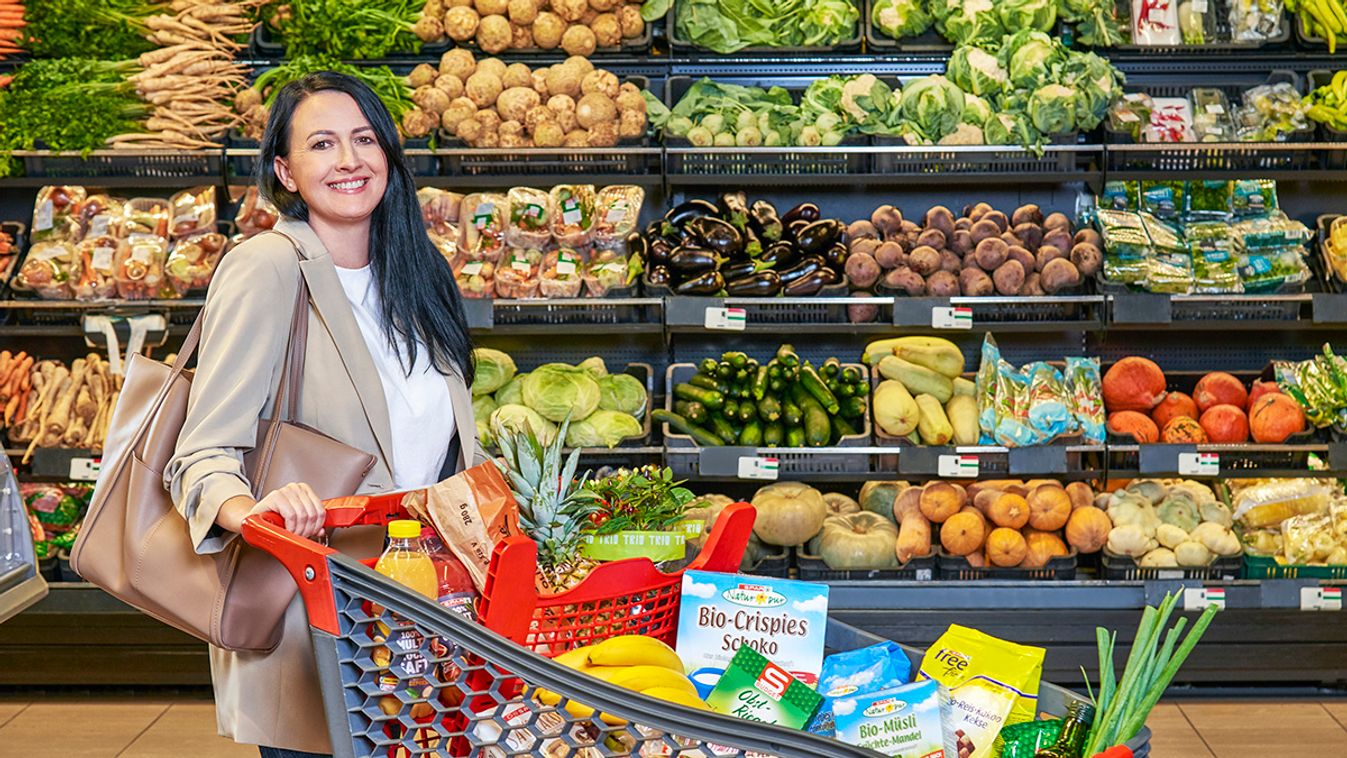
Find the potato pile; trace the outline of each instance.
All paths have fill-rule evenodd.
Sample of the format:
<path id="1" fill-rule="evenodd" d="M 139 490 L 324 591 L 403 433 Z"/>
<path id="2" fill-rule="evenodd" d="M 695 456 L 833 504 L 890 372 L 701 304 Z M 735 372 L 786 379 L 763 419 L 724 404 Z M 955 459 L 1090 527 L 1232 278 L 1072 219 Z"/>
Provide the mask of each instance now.
<path id="1" fill-rule="evenodd" d="M 869 291 L 874 287 L 912 296 L 1039 296 L 1069 293 L 1099 271 L 1103 261 L 1101 238 L 1092 228 L 1073 232 L 1072 221 L 1063 213 L 1044 214 L 1037 205 L 1024 205 L 1008 216 L 983 202 L 965 208 L 962 216 L 956 217 L 950 209 L 938 205 L 926 212 L 921 225 L 906 219 L 896 207 L 887 204 L 875 210 L 870 219 L 854 221 L 847 230 L 851 254 L 845 268 L 854 291 Z"/>
<path id="2" fill-rule="evenodd" d="M 594 67 L 587 59 L 575 55 L 560 64 L 534 70 L 522 63 L 507 64 L 493 57 L 478 61 L 468 50 L 458 49 L 444 53 L 438 67 L 421 63 L 408 77 L 416 106 L 403 117 L 403 130 L 410 136 L 429 133 L 435 122 L 448 134 L 473 147 L 492 148 L 565 147 L 613 147 L 621 140 L 644 136 L 647 126 L 646 101 L 636 84 L 620 82 L 614 73 Z"/>
<path id="3" fill-rule="evenodd" d="M 507 50 L 554 49 L 560 48 L 570 55 L 589 56 L 597 49 L 618 47 L 624 39 L 640 37 L 645 31 L 640 2 L 626 3 L 622 0 L 426 0 L 420 23 L 460 44 L 473 42 L 484 52 L 494 55 Z"/>

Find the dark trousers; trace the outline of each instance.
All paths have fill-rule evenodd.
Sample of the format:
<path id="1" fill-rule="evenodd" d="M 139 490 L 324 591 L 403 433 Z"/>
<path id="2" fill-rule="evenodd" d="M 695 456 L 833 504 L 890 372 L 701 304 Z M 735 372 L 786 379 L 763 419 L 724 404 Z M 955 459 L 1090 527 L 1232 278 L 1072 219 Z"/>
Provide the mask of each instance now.
<path id="1" fill-rule="evenodd" d="M 326 755 L 306 752 L 261 746 L 259 746 L 259 750 L 261 758 L 331 758 L 331 755 Z"/>

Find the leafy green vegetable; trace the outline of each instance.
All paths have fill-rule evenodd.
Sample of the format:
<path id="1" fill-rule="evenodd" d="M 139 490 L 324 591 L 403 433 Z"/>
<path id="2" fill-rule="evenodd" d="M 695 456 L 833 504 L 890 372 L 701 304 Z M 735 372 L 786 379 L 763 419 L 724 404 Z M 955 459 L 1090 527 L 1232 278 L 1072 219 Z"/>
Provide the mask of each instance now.
<path id="1" fill-rule="evenodd" d="M 1023 114 L 1008 112 L 994 113 L 983 125 L 984 137 L 986 144 L 1000 145 L 1012 145 L 1017 144 L 1033 148 L 1041 142 L 1041 138 Z"/>
<path id="2" fill-rule="evenodd" d="M 599 409 L 619 411 L 641 419 L 648 405 L 648 396 L 645 388 L 637 378 L 628 374 L 611 374 L 598 380 L 600 394 Z"/>
<path id="3" fill-rule="evenodd" d="M 1122 95 L 1122 77 L 1105 59 L 1093 53 L 1072 53 L 1068 54 L 1066 61 L 1061 70 L 1061 81 L 1076 92 L 1076 125 L 1082 131 L 1094 129 L 1107 115 L 1110 105 Z"/>
<path id="4" fill-rule="evenodd" d="M 1054 66 L 1066 59 L 1066 50 L 1060 43 L 1045 33 L 1030 29 L 1024 29 L 1005 39 L 1001 52 L 1002 62 L 1007 71 L 1010 84 L 1015 87 L 1031 88 L 1051 80 Z"/>
<path id="5" fill-rule="evenodd" d="M 1043 32 L 1052 31 L 1057 19 L 1057 0 L 998 0 L 997 5 L 997 13 L 1003 27 L 1008 30 L 1035 30 Z"/>
<path id="6" fill-rule="evenodd" d="M 545 446 L 554 441 L 558 433 L 558 427 L 532 409 L 524 405 L 508 404 L 499 406 L 492 414 L 490 418 L 491 431 L 497 440 L 504 438 L 511 432 L 522 434 L 531 431 Z"/>
<path id="7" fill-rule="evenodd" d="M 582 420 L 572 422 L 568 429 L 566 437 L 566 445 L 573 448 L 586 447 L 599 447 L 610 448 L 615 447 L 626 438 L 640 436 L 644 431 L 640 421 L 631 415 L 618 411 L 599 409 Z"/>
<path id="8" fill-rule="evenodd" d="M 600 395 L 598 384 L 586 370 L 564 364 L 546 364 L 531 372 L 523 381 L 522 394 L 525 404 L 547 419 L 558 423 L 567 419 L 585 419 L 598 407 Z"/>
<path id="9" fill-rule="evenodd" d="M 1060 0 L 1058 12 L 1063 21 L 1076 25 L 1076 39 L 1082 44 L 1093 47 L 1114 47 L 1122 44 L 1128 40 L 1127 24 L 1118 17 L 1117 4 L 1114 0 Z"/>
<path id="10" fill-rule="evenodd" d="M 908 84 L 904 91 L 901 106 L 902 114 L 921 135 L 930 140 L 937 141 L 953 131 L 963 119 L 964 93 L 943 75 L 934 75 L 918 79 Z"/>
<path id="11" fill-rule="evenodd" d="M 734 53 L 747 47 L 809 47 L 833 45 L 851 38 L 855 35 L 860 12 L 853 0 L 781 0 L 775 4 L 754 0 L 681 0 L 675 6 L 675 26 L 678 36 L 694 45 L 722 54 Z"/>
<path id="12" fill-rule="evenodd" d="M 36 58 L 73 58 L 86 57 L 95 52 L 104 60 L 117 60 L 133 58 L 156 47 L 147 37 L 149 32 L 145 24 L 146 18 L 163 10 L 162 5 L 141 0 L 37 0 L 26 4 L 24 11 L 25 26 L 19 44 Z"/>
<path id="13" fill-rule="evenodd" d="M 1075 115 L 1076 105 L 1075 92 L 1069 87 L 1059 84 L 1047 84 L 1032 92 L 1028 102 L 1028 111 L 1032 125 L 1042 134 L 1065 134 L 1074 131 L 1076 127 Z"/>
<path id="14" fill-rule="evenodd" d="M 964 98 L 964 106 L 962 122 L 973 126 L 982 127 L 992 116 L 993 111 L 988 102 L 979 96 L 965 93 Z"/>
<path id="15" fill-rule="evenodd" d="M 427 33 L 419 37 L 418 23 L 426 0 L 361 0 L 355 3 L 348 0 L 289 0 L 290 11 L 279 31 L 285 43 L 286 57 L 291 58 L 301 55 L 326 55 L 341 60 L 383 59 L 390 53 L 419 53 L 424 37 L 435 38 Z"/>
<path id="16" fill-rule="evenodd" d="M 871 20 L 875 27 L 884 34 L 895 39 L 920 36 L 932 26 L 934 19 L 925 7 L 924 0 L 874 0 L 871 16 Z"/>
<path id="17" fill-rule="evenodd" d="M 517 370 L 514 361 L 508 354 L 501 351 L 487 348 L 478 348 L 473 350 L 473 359 L 475 370 L 471 391 L 474 397 L 491 394 L 507 384 L 514 378 Z"/>
<path id="18" fill-rule="evenodd" d="M 943 36 L 956 44 L 994 46 L 998 44 L 1006 33 L 992 0 L 934 0 L 938 28 Z"/>
<path id="19" fill-rule="evenodd" d="M 593 520 L 597 525 L 593 532 L 600 535 L 613 534 L 622 531 L 667 531 L 684 519 L 685 512 L 694 498 L 693 493 L 682 486 L 683 480 L 675 481 L 671 469 L 654 466 L 644 466 L 634 470 L 620 469 L 612 475 L 590 481 L 586 487 L 595 494 L 600 504 L 599 509 Z"/>
<path id="20" fill-rule="evenodd" d="M 366 66 L 358 67 L 327 56 L 306 55 L 295 57 L 261 73 L 251 86 L 263 96 L 265 105 L 269 107 L 284 86 L 309 74 L 321 71 L 334 71 L 359 78 L 371 87 L 388 108 L 395 122 L 400 124 L 403 115 L 413 107 L 410 90 L 404 77 L 399 76 L 385 66 Z"/>
<path id="21" fill-rule="evenodd" d="M 964 91 L 973 95 L 984 96 L 999 94 L 1003 89 L 1010 76 L 996 55 L 978 47 L 972 46 L 960 46 L 953 51 L 947 69 L 947 76 Z"/>

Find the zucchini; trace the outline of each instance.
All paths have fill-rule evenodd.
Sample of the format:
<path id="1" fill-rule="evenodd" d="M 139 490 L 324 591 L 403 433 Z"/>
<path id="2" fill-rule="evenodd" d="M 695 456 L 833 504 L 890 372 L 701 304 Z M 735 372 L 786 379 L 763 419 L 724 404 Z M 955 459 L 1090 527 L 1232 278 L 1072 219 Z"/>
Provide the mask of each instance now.
<path id="1" fill-rule="evenodd" d="M 657 422 L 667 423 L 673 430 L 689 435 L 700 446 L 722 446 L 726 444 L 724 440 L 716 435 L 694 424 L 687 419 L 677 414 L 664 409 L 654 409 L 652 413 L 652 419 Z"/>
<path id="2" fill-rule="evenodd" d="M 851 396 L 840 401 L 840 406 L 839 413 L 843 418 L 850 419 L 858 419 L 863 417 L 866 413 L 868 404 L 865 397 Z"/>
<path id="3" fill-rule="evenodd" d="M 708 358 L 702 360 L 698 365 L 699 372 L 709 375 L 714 376 L 718 368 L 718 364 L 713 358 Z"/>
<path id="4" fill-rule="evenodd" d="M 760 447 L 763 443 L 763 430 L 762 425 L 754 421 L 745 424 L 738 436 L 738 445 L 748 447 Z"/>
<path id="5" fill-rule="evenodd" d="M 840 362 L 836 357 L 830 357 L 824 363 L 819 373 L 826 378 L 837 378 L 842 371 Z"/>
<path id="6" fill-rule="evenodd" d="M 725 402 L 725 397 L 721 392 L 693 385 L 688 382 L 674 386 L 674 394 L 676 399 L 702 403 L 709 410 L 713 411 L 721 409 Z"/>
<path id="7" fill-rule="evenodd" d="M 752 397 L 758 401 L 762 401 L 766 394 L 770 378 L 769 374 L 770 370 L 768 366 L 760 366 L 756 369 L 751 387 Z"/>
<path id="8" fill-rule="evenodd" d="M 787 426 L 785 432 L 785 442 L 787 447 L 797 448 L 805 446 L 805 434 L 804 429 L 800 426 Z"/>
<path id="9" fill-rule="evenodd" d="M 725 384 L 717 380 L 714 376 L 699 373 L 690 378 L 687 383 L 694 386 L 723 393 L 728 388 Z"/>
<path id="10" fill-rule="evenodd" d="M 781 446 L 785 438 L 784 426 L 778 422 L 770 422 L 764 427 L 763 434 L 763 444 L 768 447 L 777 447 Z"/>
<path id="11" fill-rule="evenodd" d="M 833 444 L 837 444 L 843 436 L 854 436 L 860 433 L 846 420 L 840 416 L 832 416 L 830 419 L 833 435 Z"/>
<path id="12" fill-rule="evenodd" d="M 727 399 L 721 409 L 724 416 L 729 420 L 733 421 L 738 419 L 739 415 L 739 401 L 732 399 Z"/>
<path id="13" fill-rule="evenodd" d="M 711 413 L 708 421 L 707 428 L 716 436 L 725 440 L 733 440 L 738 437 L 735 431 L 721 413 Z"/>
<path id="14" fill-rule="evenodd" d="M 723 363 L 727 363 L 737 370 L 743 369 L 747 366 L 749 358 L 745 353 L 737 351 L 731 351 L 723 354 L 721 359 Z"/>
<path id="15" fill-rule="evenodd" d="M 788 368 L 794 368 L 799 366 L 801 361 L 793 346 L 789 344 L 782 344 L 777 351 L 776 358 L 782 365 Z"/>
<path id="16" fill-rule="evenodd" d="M 789 426 L 797 426 L 801 424 L 803 419 L 803 413 L 799 406 L 792 401 L 788 399 L 781 402 L 781 410 L 782 418 Z"/>
<path id="17" fill-rule="evenodd" d="M 801 370 L 799 383 L 812 395 L 829 414 L 837 414 L 840 405 L 836 397 L 824 384 L 822 379 L 812 367 L 806 366 Z"/>
<path id="18" fill-rule="evenodd" d="M 805 444 L 811 447 L 823 447 L 829 444 L 831 436 L 831 427 L 828 413 L 817 403 L 811 403 L 803 408 L 804 418 Z"/>
<path id="19" fill-rule="evenodd" d="M 761 419 L 768 422 L 776 422 L 782 417 L 782 405 L 774 396 L 766 396 L 758 400 L 757 405 L 758 414 Z"/>
<path id="20" fill-rule="evenodd" d="M 716 376 L 723 380 L 729 380 L 733 375 L 735 370 L 729 363 L 722 361 L 718 365 Z"/>
<path id="21" fill-rule="evenodd" d="M 861 372 L 855 366 L 847 366 L 842 369 L 840 378 L 843 383 L 852 384 L 857 384 L 861 382 L 862 376 Z"/>
<path id="22" fill-rule="evenodd" d="M 684 417 L 688 420 L 695 424 L 705 424 L 709 415 L 705 406 L 699 402 L 678 400 L 674 404 L 674 412 Z"/>
<path id="23" fill-rule="evenodd" d="M 739 412 L 738 417 L 741 422 L 748 423 L 757 420 L 757 412 L 755 404 L 746 399 L 739 406 Z"/>

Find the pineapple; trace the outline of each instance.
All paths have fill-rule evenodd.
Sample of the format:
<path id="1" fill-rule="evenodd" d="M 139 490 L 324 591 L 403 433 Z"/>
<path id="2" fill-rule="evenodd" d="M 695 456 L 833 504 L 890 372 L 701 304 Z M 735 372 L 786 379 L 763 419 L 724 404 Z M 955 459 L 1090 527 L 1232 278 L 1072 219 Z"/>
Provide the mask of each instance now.
<path id="1" fill-rule="evenodd" d="M 574 450 L 562 465 L 562 450 L 569 421 L 566 421 L 550 445 L 543 446 L 530 427 L 521 432 L 500 428 L 496 432 L 504 464 L 498 463 L 519 505 L 521 529 L 538 545 L 537 562 L 541 590 L 546 594 L 559 594 L 579 584 L 597 564 L 581 554 L 583 531 L 590 526 L 590 517 L 599 507 L 596 495 L 585 488 L 588 471 L 578 481 L 574 480 L 580 451 Z"/>

